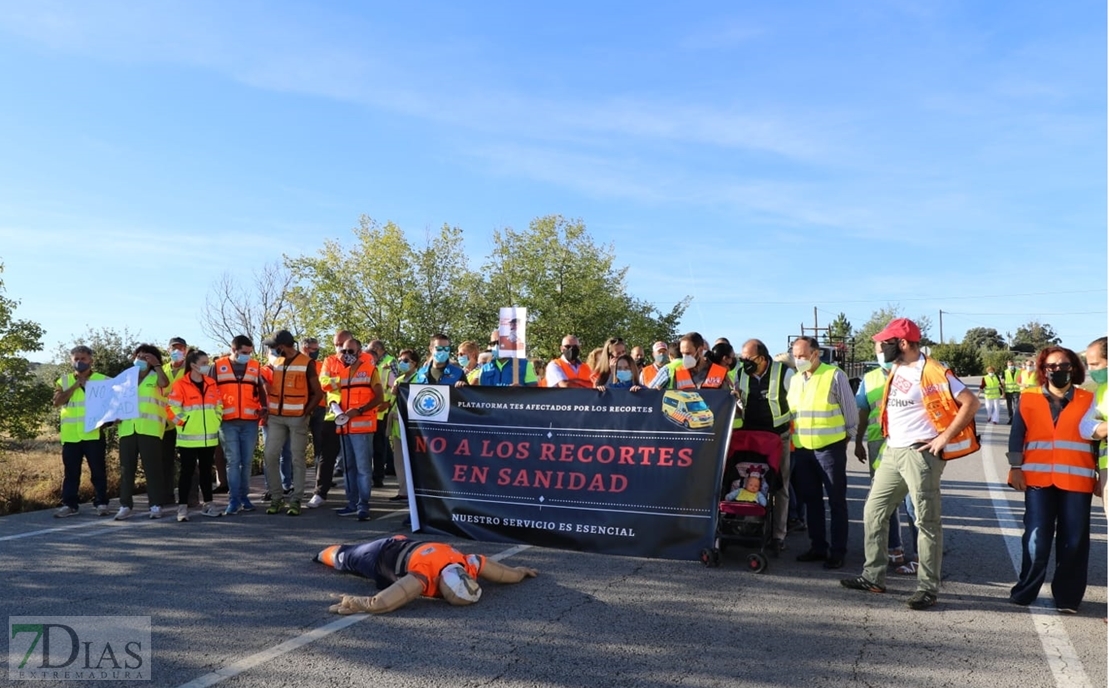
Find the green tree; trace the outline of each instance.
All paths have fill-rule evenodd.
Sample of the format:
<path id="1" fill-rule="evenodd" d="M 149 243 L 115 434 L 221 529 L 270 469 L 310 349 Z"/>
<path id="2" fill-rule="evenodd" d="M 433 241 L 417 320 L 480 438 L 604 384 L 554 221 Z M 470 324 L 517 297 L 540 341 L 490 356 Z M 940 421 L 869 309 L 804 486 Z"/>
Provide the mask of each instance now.
<path id="1" fill-rule="evenodd" d="M 904 316 L 902 307 L 897 304 L 887 304 L 886 306 L 873 311 L 868 321 L 855 332 L 855 346 L 856 360 L 861 361 L 871 360 L 874 356 L 874 343 L 871 338 L 888 325 L 890 321 Z M 925 314 L 912 319 L 922 332 L 922 345 L 929 345 L 933 343 L 928 337 L 932 324 L 931 318 Z"/>
<path id="2" fill-rule="evenodd" d="M 673 341 L 677 336 L 677 326 L 690 300 L 684 299 L 665 312 L 628 294 L 626 283 L 627 267 L 616 267 L 613 245 L 597 245 L 580 220 L 567 220 L 558 215 L 537 218 L 523 231 L 506 228 L 494 233 L 494 247 L 483 267 L 488 286 L 483 290 L 489 309 L 483 321 L 495 326 L 498 306 L 520 306 L 528 308 L 528 337 L 530 353 L 550 358 L 557 355 L 562 337 L 569 333 L 578 336 L 585 350 L 602 345 L 610 336 L 619 336 L 634 344 L 648 345 L 655 340 Z"/>
<path id="3" fill-rule="evenodd" d="M 1052 345 L 1057 345 L 1062 342 L 1049 324 L 1033 320 L 1017 328 L 1012 341 L 1012 348 L 1020 352 L 1033 353 Z"/>
<path id="4" fill-rule="evenodd" d="M 934 359 L 946 362 L 958 376 L 979 375 L 983 373 L 984 368 L 979 349 L 966 343 L 955 344 L 951 343 L 932 345 L 930 354 Z"/>
<path id="5" fill-rule="evenodd" d="M 833 321 L 829 324 L 829 328 L 824 338 L 826 344 L 837 342 L 845 342 L 851 338 L 853 334 L 852 324 L 848 319 L 845 313 L 840 312 Z"/>
<path id="6" fill-rule="evenodd" d="M 34 366 L 22 354 L 42 350 L 43 329 L 39 324 L 28 320 L 15 320 L 14 313 L 20 302 L 5 297 L 4 281 L 0 279 L 0 431 L 18 439 L 31 439 L 37 435 L 51 407 L 52 388 L 35 374 Z M 4 265 L 0 262 L 0 275 Z"/>
<path id="7" fill-rule="evenodd" d="M 994 367 L 997 373 L 1002 374 L 1008 361 L 1013 359 L 1012 353 L 1006 349 L 996 349 L 984 350 L 980 349 L 980 357 L 982 361 L 984 372 L 989 365 Z"/>
<path id="8" fill-rule="evenodd" d="M 978 349 L 987 349 L 989 350 L 1006 348 L 1006 341 L 1002 336 L 995 328 L 981 327 L 975 327 L 967 330 L 963 339 L 963 343 Z"/>

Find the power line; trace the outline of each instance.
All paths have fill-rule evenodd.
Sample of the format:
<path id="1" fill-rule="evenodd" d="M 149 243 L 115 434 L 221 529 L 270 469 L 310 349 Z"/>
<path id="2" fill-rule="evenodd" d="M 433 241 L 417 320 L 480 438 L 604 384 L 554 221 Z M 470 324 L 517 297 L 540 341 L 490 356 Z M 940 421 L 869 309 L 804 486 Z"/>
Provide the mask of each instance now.
<path id="1" fill-rule="evenodd" d="M 889 298 L 883 299 L 889 302 L 898 303 L 905 301 L 943 301 L 977 299 L 1008 298 L 1032 296 L 1095 293 L 1106 292 L 1107 288 L 1096 289 L 1057 291 L 997 294 L 993 295 L 959 295 L 897 298 Z M 833 301 L 822 301 L 813 299 L 790 301 L 714 300 L 698 300 L 703 304 L 727 305 L 732 304 L 755 305 L 825 305 L 836 306 L 840 304 L 863 303 L 875 303 L 877 299 L 840 299 Z M 656 301 L 651 304 L 669 303 Z M 1013 315 L 1021 315 L 1020 312 Z"/>

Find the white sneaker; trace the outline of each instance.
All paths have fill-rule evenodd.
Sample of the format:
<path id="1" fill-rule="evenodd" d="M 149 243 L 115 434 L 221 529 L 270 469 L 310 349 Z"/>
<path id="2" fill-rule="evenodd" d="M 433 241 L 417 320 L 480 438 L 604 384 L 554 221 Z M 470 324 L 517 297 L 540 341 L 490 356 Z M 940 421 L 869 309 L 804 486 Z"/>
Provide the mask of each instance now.
<path id="1" fill-rule="evenodd" d="M 326 501 L 319 495 L 314 495 L 307 503 L 307 508 L 317 508 L 323 505 Z"/>
<path id="2" fill-rule="evenodd" d="M 149 510 L 149 518 L 154 519 L 160 519 L 163 515 L 161 506 L 152 506 Z"/>
<path id="3" fill-rule="evenodd" d="M 183 504 L 177 507 L 177 513 L 176 518 L 178 522 L 185 522 L 189 521 L 188 512 L 188 506 Z M 153 508 L 152 511 L 151 517 L 156 518 L 153 513 Z"/>
<path id="4" fill-rule="evenodd" d="M 78 513 L 78 509 L 69 507 L 64 505 L 57 509 L 54 513 L 54 518 L 63 518 L 72 516 L 76 516 Z"/>
<path id="5" fill-rule="evenodd" d="M 113 520 L 117 521 L 121 521 L 126 520 L 131 518 L 133 514 L 131 507 L 121 506 L 119 510 L 115 516 Z"/>
<path id="6" fill-rule="evenodd" d="M 107 516 L 109 513 L 109 508 L 108 504 L 102 504 L 96 506 L 96 516 Z"/>
<path id="7" fill-rule="evenodd" d="M 207 517 L 211 517 L 213 518 L 223 516 L 223 512 L 212 503 L 210 502 L 204 504 L 202 509 L 201 514 Z"/>

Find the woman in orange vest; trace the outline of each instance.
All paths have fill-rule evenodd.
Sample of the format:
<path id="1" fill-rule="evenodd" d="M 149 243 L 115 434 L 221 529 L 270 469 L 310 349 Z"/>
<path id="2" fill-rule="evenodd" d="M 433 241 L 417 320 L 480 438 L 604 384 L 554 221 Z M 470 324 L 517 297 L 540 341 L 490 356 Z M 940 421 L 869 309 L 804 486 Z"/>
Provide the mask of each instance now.
<path id="1" fill-rule="evenodd" d="M 213 503 L 212 474 L 214 466 L 214 451 L 219 442 L 219 429 L 222 421 L 223 405 L 220 388 L 210 376 L 212 367 L 206 352 L 193 348 L 186 356 L 184 362 L 185 373 L 174 382 L 167 397 L 167 417 L 176 427 L 176 445 L 180 459 L 177 522 L 188 521 L 188 500 L 191 485 L 199 463 L 199 484 L 204 501 L 201 513 L 212 518 L 224 515 Z"/>
<path id="2" fill-rule="evenodd" d="M 1091 441 L 1098 423 L 1094 394 L 1077 386 L 1085 379 L 1085 371 L 1079 357 L 1070 349 L 1054 346 L 1040 351 L 1034 364 L 1041 389 L 1024 393 L 1011 429 L 1007 456 L 1011 466 L 1007 483 L 1025 494 L 1024 534 L 1022 540 L 1022 566 L 1018 581 L 1011 590 L 1010 601 L 1019 605 L 1028 605 L 1035 601 L 1045 578 L 1054 532 L 1056 536 L 1056 565 L 1051 588 L 1057 611 L 1076 614 L 1087 587 L 1091 504 L 1098 478 L 1096 460 Z"/>

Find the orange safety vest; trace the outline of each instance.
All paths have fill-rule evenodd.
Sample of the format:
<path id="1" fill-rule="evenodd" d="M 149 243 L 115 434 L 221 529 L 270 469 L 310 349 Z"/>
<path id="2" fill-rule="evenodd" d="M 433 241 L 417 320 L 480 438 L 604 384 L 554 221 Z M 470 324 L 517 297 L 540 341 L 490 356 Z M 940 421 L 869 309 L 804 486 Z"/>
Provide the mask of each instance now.
<path id="1" fill-rule="evenodd" d="M 592 372 L 589 366 L 583 362 L 579 363 L 577 371 L 566 361 L 562 357 L 552 360 L 562 371 L 568 383 L 568 387 L 573 388 L 593 388 L 594 384 L 592 381 Z"/>
<path id="2" fill-rule="evenodd" d="M 1068 492 L 1094 493 L 1097 485 L 1098 473 L 1095 455 L 1090 441 L 1079 434 L 1079 424 L 1092 403 L 1093 393 L 1080 388 L 1074 388 L 1073 398 L 1060 413 L 1057 422 L 1053 425 L 1049 402 L 1044 394 L 1027 394 L 1023 396 L 1019 409 L 1026 427 L 1022 468 L 1028 487 L 1055 486 Z"/>
<path id="3" fill-rule="evenodd" d="M 949 377 L 955 380 L 955 375 L 948 368 L 926 356 L 921 378 L 923 401 L 928 418 L 938 434 L 944 432 L 954 420 L 959 410 L 959 406 L 952 394 L 948 383 Z M 943 449 L 940 458 L 944 460 L 957 459 L 980 450 L 980 443 L 973 419 Z M 886 405 L 889 397 L 891 382 L 895 378 L 893 371 L 887 377 L 882 397 L 879 401 L 882 433 L 884 438 L 888 437 Z"/>
<path id="4" fill-rule="evenodd" d="M 421 544 L 408 556 L 407 573 L 416 575 L 424 586 L 423 595 L 427 597 L 440 597 L 437 582 L 440 572 L 448 565 L 460 563 L 471 577 L 477 579 L 485 561 L 485 556 L 475 554 L 467 555 L 444 543 L 429 542 Z"/>
<path id="5" fill-rule="evenodd" d="M 340 407 L 345 410 L 363 406 L 373 400 L 373 374 L 377 370 L 369 353 L 360 353 L 355 365 L 345 366 L 338 355 L 329 356 L 324 363 L 325 374 L 329 379 L 326 391 L 340 391 Z M 359 434 L 376 432 L 377 423 L 377 408 L 364 414 L 351 417 L 347 424 L 336 428 L 337 434 Z M 338 379 L 338 388 L 330 381 Z"/>
<path id="6" fill-rule="evenodd" d="M 713 363 L 710 367 L 705 380 L 699 387 L 708 389 L 721 388 L 727 379 L 728 370 L 723 366 Z M 698 387 L 693 381 L 689 370 L 684 367 L 680 367 L 674 372 L 673 389 L 682 390 Z"/>
<path id="7" fill-rule="evenodd" d="M 268 399 L 269 413 L 276 416 L 293 417 L 304 415 L 307 401 L 310 395 L 307 379 L 307 364 L 312 360 L 298 351 L 292 359 L 279 358 L 272 365 L 272 383 Z"/>
<path id="8" fill-rule="evenodd" d="M 655 364 L 650 364 L 642 369 L 642 382 L 643 386 L 649 387 L 661 369 L 668 367 L 665 365 L 661 368 L 656 368 Z"/>
<path id="9" fill-rule="evenodd" d="M 216 360 L 213 366 L 214 377 L 223 401 L 223 420 L 258 420 L 262 408 L 258 392 L 260 378 L 262 377 L 261 367 L 258 361 L 252 358 L 248 362 L 241 378 L 236 378 L 231 357 L 223 357 Z"/>

